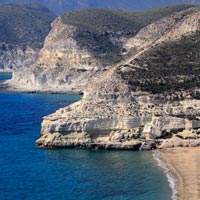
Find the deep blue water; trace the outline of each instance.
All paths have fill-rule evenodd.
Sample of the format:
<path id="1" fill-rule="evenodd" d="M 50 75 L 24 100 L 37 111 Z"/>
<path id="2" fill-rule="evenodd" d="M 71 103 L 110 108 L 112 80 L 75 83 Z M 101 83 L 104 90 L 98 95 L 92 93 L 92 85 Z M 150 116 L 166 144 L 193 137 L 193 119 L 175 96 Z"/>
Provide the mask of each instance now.
<path id="1" fill-rule="evenodd" d="M 7 80 L 12 78 L 12 73 L 0 73 L 0 80 Z"/>
<path id="2" fill-rule="evenodd" d="M 152 156 L 151 152 L 113 151 L 104 151 L 72 150 L 68 149 L 52 150 L 40 149 L 34 144 L 39 135 L 42 116 L 52 113 L 57 109 L 78 100 L 81 96 L 77 96 L 38 94 L 12 94 L 0 93 L 0 199 L 3 200 L 82 200 L 169 200 L 171 192 L 166 179 L 162 171 L 157 165 Z"/>

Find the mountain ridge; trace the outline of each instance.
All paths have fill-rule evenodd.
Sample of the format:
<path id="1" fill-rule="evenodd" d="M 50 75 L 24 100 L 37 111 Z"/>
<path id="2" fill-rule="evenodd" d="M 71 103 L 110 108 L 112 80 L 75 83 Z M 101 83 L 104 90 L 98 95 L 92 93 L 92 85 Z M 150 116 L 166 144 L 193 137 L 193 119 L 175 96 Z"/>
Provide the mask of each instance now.
<path id="1" fill-rule="evenodd" d="M 158 1 L 152 0 L 144 0 L 140 1 L 136 0 L 0 0 L 0 3 L 19 2 L 25 1 L 28 2 L 36 2 L 41 3 L 46 6 L 52 11 L 58 15 L 60 15 L 64 13 L 69 11 L 76 10 L 91 8 L 108 8 L 117 10 L 136 11 L 140 11 L 167 6 L 169 6 L 175 4 L 195 4 L 200 5 L 200 0 L 156 0 Z"/>
<path id="2" fill-rule="evenodd" d="M 28 45 L 34 48 L 41 48 L 44 40 L 46 36 L 50 30 L 50 24 L 55 17 L 56 16 L 52 13 L 45 7 L 40 4 L 36 3 L 12 3 L 8 4 L 0 4 L 0 12 L 1 16 L 0 20 L 1 24 L 0 32 L 1 30 L 0 38 L 0 42 L 3 42 L 7 44 L 11 44 L 16 45 L 21 44 Z M 30 36 L 31 33 L 31 38 Z"/>
<path id="3" fill-rule="evenodd" d="M 127 40 L 137 34 L 141 28 L 173 13 L 177 11 L 183 10 L 183 16 L 189 14 L 192 6 L 180 5 L 151 11 L 138 13 L 121 11 L 114 11 L 102 9 L 86 10 L 72 12 L 57 18 L 52 24 L 52 29 L 49 34 L 45 39 L 44 46 L 40 51 L 39 57 L 34 65 L 28 67 L 22 66 L 19 70 L 15 70 L 13 78 L 9 83 L 15 85 L 15 88 L 19 88 L 37 91 L 53 91 L 62 90 L 66 92 L 70 92 L 81 91 L 91 77 L 103 70 L 110 68 L 114 65 L 128 56 L 126 48 L 124 46 Z"/>

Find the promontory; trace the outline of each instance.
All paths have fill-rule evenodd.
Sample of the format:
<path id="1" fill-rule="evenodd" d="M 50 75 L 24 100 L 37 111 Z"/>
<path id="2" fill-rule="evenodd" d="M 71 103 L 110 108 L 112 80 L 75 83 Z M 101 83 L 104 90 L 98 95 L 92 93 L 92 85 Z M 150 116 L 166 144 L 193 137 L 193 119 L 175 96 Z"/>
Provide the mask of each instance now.
<path id="1" fill-rule="evenodd" d="M 44 47 L 40 52 L 40 56 L 36 64 L 30 67 L 27 75 L 33 79 L 19 78 L 19 83 L 24 81 L 41 89 L 53 90 L 57 88 L 63 91 L 73 90 L 84 92 L 83 98 L 78 102 L 57 111 L 53 114 L 45 117 L 42 126 L 41 135 L 37 142 L 38 146 L 51 148 L 62 147 L 69 147 L 99 149 L 148 149 L 184 146 L 200 146 L 200 88 L 200 79 L 199 75 L 200 69 L 200 7 L 181 5 L 140 13 L 129 13 L 122 11 L 98 10 L 86 10 L 70 13 L 56 19 L 52 25 L 52 29 L 45 41 Z"/>

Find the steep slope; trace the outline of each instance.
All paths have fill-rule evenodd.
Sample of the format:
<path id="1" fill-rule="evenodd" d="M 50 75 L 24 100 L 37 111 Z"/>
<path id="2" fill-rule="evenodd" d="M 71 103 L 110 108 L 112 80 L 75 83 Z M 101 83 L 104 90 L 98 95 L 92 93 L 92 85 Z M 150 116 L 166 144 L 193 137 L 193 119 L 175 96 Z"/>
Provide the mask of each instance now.
<path id="1" fill-rule="evenodd" d="M 13 67 L 17 67 L 23 64 L 24 65 L 31 64 L 36 59 L 38 51 L 43 45 L 44 40 L 46 36 L 50 30 L 50 24 L 55 17 L 55 15 L 50 12 L 47 8 L 36 3 L 18 3 L 16 4 L 0 4 L 0 69 L 12 69 Z"/>
<path id="2" fill-rule="evenodd" d="M 140 11 L 167 6 L 177 4 L 200 4 L 200 0 L 147 0 L 139 0 L 141 1 L 135 0 L 0 0 L 0 3 L 19 2 L 35 2 L 42 3 L 46 6 L 52 11 L 58 15 L 62 14 L 69 11 L 82 9 L 93 8 L 105 8 L 121 10 L 134 11 Z"/>
<path id="3" fill-rule="evenodd" d="M 200 80 L 198 75 L 200 72 L 200 56 L 200 30 L 191 35 L 183 35 L 177 42 L 171 41 L 164 42 L 157 46 L 151 51 L 145 52 L 140 55 L 139 59 L 131 61 L 128 66 L 132 68 L 132 71 L 128 71 L 124 70 L 124 66 L 119 70 L 119 74 L 123 76 L 121 77 L 126 81 L 132 86 L 132 90 L 135 91 L 140 90 L 150 92 L 154 94 L 159 93 L 166 94 L 170 93 L 174 95 L 174 96 L 181 91 L 190 90 L 200 87 Z M 200 98 L 199 94 L 194 92 L 190 94 L 196 98 Z"/>
<path id="4" fill-rule="evenodd" d="M 87 49 L 97 59 L 102 62 L 106 65 L 111 65 L 118 62 L 122 59 L 123 43 L 126 39 L 134 35 L 143 27 L 147 25 L 172 13 L 177 12 L 187 9 L 194 6 L 188 5 L 177 5 L 179 6 L 174 6 L 157 9 L 144 12 L 128 12 L 118 11 L 103 9 L 92 9 L 73 12 L 68 13 L 62 16 L 62 21 L 64 24 L 74 26 L 78 28 L 78 33 L 74 36 L 79 45 Z M 88 32 L 93 33 L 88 36 Z"/>
<path id="5" fill-rule="evenodd" d="M 21 68 L 14 72 L 13 79 L 8 83 L 17 87 L 21 86 L 23 90 L 39 91 L 68 92 L 78 92 L 82 91 L 88 80 L 101 71 L 109 68 L 123 59 L 128 56 L 126 48 L 123 47 L 129 39 L 136 34 L 143 27 L 155 21 L 178 11 L 185 10 L 184 15 L 188 14 L 190 11 L 186 9 L 192 7 L 189 5 L 180 5 L 139 13 L 135 13 L 120 11 L 115 11 L 103 9 L 93 9 L 71 12 L 62 16 L 57 18 L 52 25 L 52 29 L 48 36 L 45 40 L 44 47 L 40 52 L 40 55 L 36 63 L 28 68 Z"/>
<path id="6" fill-rule="evenodd" d="M 186 12 L 175 13 L 140 30 L 138 34 L 127 41 L 126 45 L 131 55 L 127 60 L 100 74 L 90 81 L 81 101 L 70 106 L 59 110 L 55 113 L 44 118 L 42 125 L 41 137 L 36 143 L 40 146 L 47 147 L 67 147 L 90 148 L 123 149 L 147 149 L 178 146 L 199 146 L 200 142 L 199 138 L 200 118 L 199 107 L 200 109 L 198 81 L 199 82 L 198 68 L 200 67 L 199 56 L 199 32 L 200 8 L 193 8 Z"/>

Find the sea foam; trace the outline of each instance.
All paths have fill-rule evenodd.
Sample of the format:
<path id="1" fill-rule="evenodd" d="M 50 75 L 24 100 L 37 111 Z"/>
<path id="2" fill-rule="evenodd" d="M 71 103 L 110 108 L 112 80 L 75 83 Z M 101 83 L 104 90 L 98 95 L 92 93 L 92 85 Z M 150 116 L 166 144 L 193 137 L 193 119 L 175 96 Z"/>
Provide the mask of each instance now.
<path id="1" fill-rule="evenodd" d="M 178 200 L 178 195 L 177 186 L 176 188 L 178 180 L 175 177 L 170 171 L 169 169 L 164 162 L 160 159 L 159 152 L 155 151 L 153 153 L 153 156 L 157 163 L 159 167 L 160 167 L 164 170 L 163 171 L 165 174 L 169 183 L 170 187 L 172 191 L 172 200 Z"/>

